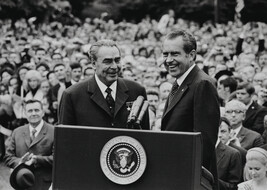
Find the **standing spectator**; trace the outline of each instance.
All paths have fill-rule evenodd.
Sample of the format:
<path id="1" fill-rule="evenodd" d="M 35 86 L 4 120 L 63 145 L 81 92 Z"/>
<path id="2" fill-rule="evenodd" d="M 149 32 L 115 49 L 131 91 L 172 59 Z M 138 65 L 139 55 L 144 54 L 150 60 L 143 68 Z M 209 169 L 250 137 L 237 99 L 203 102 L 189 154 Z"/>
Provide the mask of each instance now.
<path id="1" fill-rule="evenodd" d="M 121 53 L 115 42 L 110 40 L 102 40 L 93 44 L 90 49 L 91 61 L 96 72 L 94 76 L 89 79 L 84 81 L 65 90 L 63 94 L 59 109 L 59 124 L 74 125 L 93 126 L 117 128 L 126 128 L 129 112 L 127 108 L 126 102 L 131 102 L 136 100 L 140 95 L 146 98 L 146 93 L 145 88 L 139 85 L 138 83 L 124 79 L 119 78 L 119 74 L 121 69 Z M 141 125 L 142 129 L 149 129 L 149 118 L 146 112 Z"/>
<path id="2" fill-rule="evenodd" d="M 172 89 L 167 100 L 165 110 L 163 114 L 161 129 L 167 131 L 201 132 L 203 140 L 203 153 L 202 151 L 203 159 L 202 164 L 206 169 L 210 170 L 214 177 L 215 181 L 213 185 L 216 190 L 217 188 L 217 170 L 216 163 L 215 146 L 217 139 L 220 116 L 219 99 L 213 80 L 195 65 L 196 49 L 196 40 L 192 35 L 184 31 L 175 31 L 167 34 L 163 43 L 163 55 L 165 67 L 171 76 L 176 78 L 175 79 Z"/>
<path id="3" fill-rule="evenodd" d="M 9 141 L 8 141 L 5 158 L 5 162 L 8 167 L 14 168 L 21 163 L 24 163 L 31 166 L 35 177 L 35 181 L 34 186 L 28 189 L 37 190 L 44 190 L 48 189 L 52 181 L 52 173 L 53 153 L 54 131 L 54 127 L 43 121 L 44 112 L 41 101 L 36 100 L 30 100 L 25 103 L 24 109 L 26 117 L 29 123 L 14 130 Z"/>
<path id="4" fill-rule="evenodd" d="M 40 73 L 38 71 L 34 70 L 31 70 L 27 72 L 24 80 L 25 89 L 28 91 L 25 97 L 25 101 L 32 99 L 38 100 L 41 101 L 43 100 L 44 96 L 42 89 L 40 88 L 41 86 L 42 77 Z"/>
<path id="5" fill-rule="evenodd" d="M 72 85 L 75 84 L 80 81 L 82 74 L 82 66 L 78 63 L 73 63 L 70 65 L 71 71 L 71 83 Z"/>

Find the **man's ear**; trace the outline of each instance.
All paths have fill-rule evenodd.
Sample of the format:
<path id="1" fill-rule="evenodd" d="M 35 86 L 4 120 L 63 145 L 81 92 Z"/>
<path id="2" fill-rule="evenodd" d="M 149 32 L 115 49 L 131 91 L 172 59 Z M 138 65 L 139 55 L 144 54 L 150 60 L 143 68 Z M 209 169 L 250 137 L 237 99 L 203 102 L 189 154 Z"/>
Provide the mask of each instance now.
<path id="1" fill-rule="evenodd" d="M 190 61 L 194 61 L 196 57 L 196 50 L 193 50 L 189 53 Z"/>

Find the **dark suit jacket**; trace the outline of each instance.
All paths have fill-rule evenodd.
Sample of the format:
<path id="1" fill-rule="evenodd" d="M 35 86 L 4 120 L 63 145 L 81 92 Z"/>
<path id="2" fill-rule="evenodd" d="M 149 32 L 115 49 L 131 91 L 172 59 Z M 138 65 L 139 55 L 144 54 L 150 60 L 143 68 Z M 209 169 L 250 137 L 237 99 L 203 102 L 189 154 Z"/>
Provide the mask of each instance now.
<path id="1" fill-rule="evenodd" d="M 257 132 L 261 134 L 263 133 L 264 129 L 264 122 L 263 124 L 264 117 L 267 113 L 267 108 L 265 108 L 261 106 L 256 102 L 252 102 L 252 104 L 251 104 L 246 112 L 246 116 L 243 122 L 243 126 L 247 128 Z"/>
<path id="2" fill-rule="evenodd" d="M 246 158 L 247 150 L 242 147 L 237 146 L 231 142 L 229 144 L 230 147 L 234 148 L 239 151 L 239 152 L 241 156 L 242 163 L 242 167 L 243 169 L 246 163 Z"/>
<path id="3" fill-rule="evenodd" d="M 171 131 L 196 132 L 201 132 L 203 140 L 203 166 L 207 169 L 213 174 L 216 180 L 216 166 L 215 143 L 216 145 L 220 117 L 219 98 L 215 87 L 213 84 L 213 80 L 196 66 L 195 66 L 186 78 L 181 85 L 172 102 L 168 108 L 168 100 L 167 100 L 165 108 L 162 119 L 162 130 Z"/>
<path id="4" fill-rule="evenodd" d="M 238 140 L 239 139 L 241 146 L 247 150 L 254 147 L 259 147 L 263 145 L 263 140 L 260 134 L 256 132 L 251 130 L 244 127 L 243 126 L 237 135 Z"/>
<path id="5" fill-rule="evenodd" d="M 22 156 L 28 152 L 32 153 L 37 155 L 37 162 L 34 166 L 35 184 L 29 189 L 36 190 L 43 190 L 48 189 L 51 184 L 52 180 L 52 173 L 53 153 L 54 131 L 54 127 L 48 123 L 44 122 L 44 124 L 40 132 L 36 138 L 30 144 L 30 136 L 29 125 L 25 125 L 18 128 L 14 130 L 8 142 L 6 151 L 5 160 L 6 165 L 12 168 L 16 167 L 19 163 Z"/>
<path id="6" fill-rule="evenodd" d="M 218 172 L 219 184 L 220 190 L 236 190 L 237 188 L 237 184 L 240 183 L 242 175 L 243 169 L 242 170 L 241 156 L 239 152 L 239 151 L 224 144 L 220 142 L 217 147 L 216 149 L 217 163 Z"/>
<path id="7" fill-rule="evenodd" d="M 59 83 L 54 86 L 49 90 L 48 95 L 50 99 L 52 102 L 57 101 L 59 88 L 60 88 L 60 84 Z M 67 88 L 69 87 L 73 84 L 70 82 L 65 82 L 66 89 Z"/>
<path id="8" fill-rule="evenodd" d="M 104 127 L 126 128 L 127 120 L 129 113 L 127 107 L 126 102 L 131 102 L 136 100 L 139 95 L 146 97 L 146 92 L 144 87 L 135 82 L 119 78 L 118 80 L 116 96 L 115 103 L 115 109 L 114 118 L 111 114 L 106 101 L 102 93 L 95 80 L 95 77 L 91 77 L 91 78 L 85 81 L 76 84 L 70 87 L 64 91 L 60 104 L 59 111 L 59 124 L 87 126 Z M 143 129 L 149 129 L 149 117 L 147 112 L 144 116 L 143 120 L 141 125 Z"/>

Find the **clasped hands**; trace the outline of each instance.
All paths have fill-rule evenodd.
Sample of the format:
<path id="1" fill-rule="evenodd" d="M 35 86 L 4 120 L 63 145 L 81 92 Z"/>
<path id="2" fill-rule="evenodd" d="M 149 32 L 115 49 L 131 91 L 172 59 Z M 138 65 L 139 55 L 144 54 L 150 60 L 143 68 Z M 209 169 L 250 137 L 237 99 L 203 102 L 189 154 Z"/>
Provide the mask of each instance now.
<path id="1" fill-rule="evenodd" d="M 20 162 L 21 163 L 25 163 L 25 164 L 30 166 L 36 164 L 37 162 L 37 156 L 32 153 L 27 152 L 27 153 L 22 156 Z"/>

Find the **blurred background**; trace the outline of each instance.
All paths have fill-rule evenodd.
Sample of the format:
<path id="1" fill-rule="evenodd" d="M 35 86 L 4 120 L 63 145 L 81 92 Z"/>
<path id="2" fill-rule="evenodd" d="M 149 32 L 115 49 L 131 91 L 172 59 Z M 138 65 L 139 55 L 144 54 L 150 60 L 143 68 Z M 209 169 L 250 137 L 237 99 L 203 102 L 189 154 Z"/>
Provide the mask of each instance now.
<path id="1" fill-rule="evenodd" d="M 64 20 L 65 22 L 69 22 L 65 19 L 73 17 L 83 20 L 88 17 L 90 18 L 101 17 L 114 20 L 116 23 L 124 20 L 136 23 L 148 16 L 153 19 L 159 20 L 163 14 L 167 13 L 168 9 L 173 9 L 177 17 L 202 23 L 208 20 L 218 23 L 224 23 L 234 20 L 236 9 L 241 9 L 240 13 L 243 23 L 250 21 L 256 21 L 267 22 L 267 14 L 264 14 L 267 9 L 267 0 L 185 0 L 67 0 L 0 0 L 0 19 L 10 18 L 14 21 L 22 17 L 29 18 L 33 16 L 37 17 L 36 22 L 47 22 Z"/>

